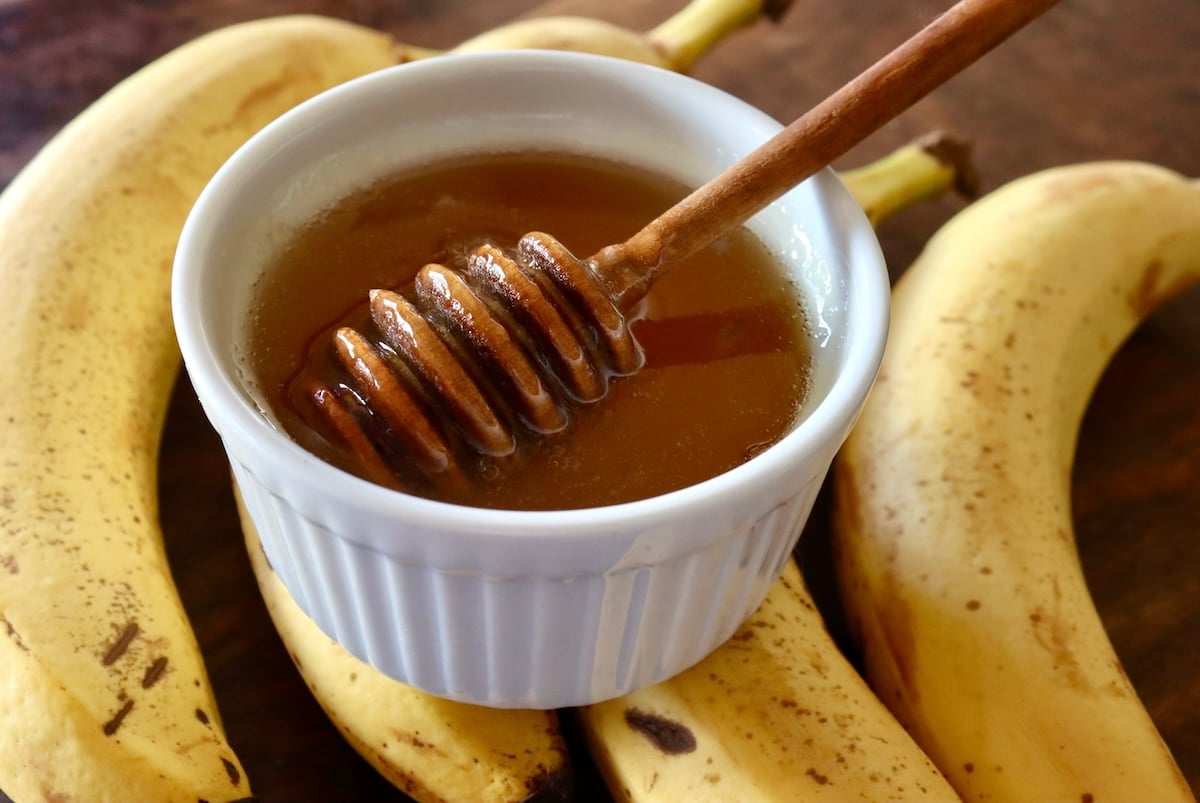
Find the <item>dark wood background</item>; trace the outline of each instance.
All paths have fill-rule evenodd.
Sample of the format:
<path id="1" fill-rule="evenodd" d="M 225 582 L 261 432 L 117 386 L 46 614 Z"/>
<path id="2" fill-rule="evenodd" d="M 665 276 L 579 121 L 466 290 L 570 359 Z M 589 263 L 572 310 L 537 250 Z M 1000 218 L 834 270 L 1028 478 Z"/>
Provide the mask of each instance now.
<path id="1" fill-rule="evenodd" d="M 1080 550 L 1097 603 L 1125 666 L 1194 788 L 1200 789 L 1200 291 L 1191 291 L 1158 312 L 1124 346 L 1104 376 L 1083 424 L 1073 494 Z M 986 187 L 1034 170 L 1071 162 L 1111 158 L 1148 160 L 1200 177 L 1200 3 L 1195 0 L 1063 0 L 1059 7 L 861 146 L 840 164 L 858 164 L 930 129 L 944 128 L 971 139 Z M 207 659 L 229 735 L 262 801 L 379 801 L 404 799 L 346 746 L 308 695 L 270 625 L 244 556 L 222 451 L 183 377 L 172 402 L 161 459 L 162 515 L 173 569 Z M 126 74 L 193 36 L 232 22 L 279 13 L 316 11 L 387 30 L 408 43 L 444 47 L 518 15 L 571 12 L 647 27 L 681 6 L 684 0 L 486 0 L 0 0 L 0 187 L 6 183 L 58 128 Z M 692 73 L 753 103 L 781 120 L 790 120 L 937 14 L 942 0 L 861 0 L 833 3 L 797 0 L 782 22 L 740 32 L 708 56 Z M 934 230 L 962 204 L 949 198 L 907 211 L 883 225 L 880 235 L 894 275 L 900 274 Z M 837 632 L 836 601 L 829 589 L 825 499 L 802 540 L 805 567 Z M 580 799 L 604 800 L 595 776 L 581 756 Z"/>

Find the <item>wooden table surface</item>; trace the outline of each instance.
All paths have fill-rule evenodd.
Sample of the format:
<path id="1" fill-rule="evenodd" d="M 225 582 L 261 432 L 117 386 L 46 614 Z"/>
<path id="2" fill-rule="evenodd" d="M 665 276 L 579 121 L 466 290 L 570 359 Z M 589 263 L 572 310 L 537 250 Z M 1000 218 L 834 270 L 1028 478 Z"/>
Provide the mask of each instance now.
<path id="1" fill-rule="evenodd" d="M 1084 422 L 1073 485 L 1080 551 L 1095 599 L 1126 668 L 1193 787 L 1200 790 L 1200 358 L 1200 292 L 1192 290 L 1156 313 L 1121 350 L 1103 378 Z M 942 128 L 971 139 L 986 187 L 1037 169 L 1077 161 L 1115 158 L 1148 160 L 1200 177 L 1200 1 L 1144 0 L 1137 5 L 1104 0 L 1064 0 L 1056 9 L 851 153 L 840 165 L 858 164 L 930 129 Z M 174 398 L 161 455 L 161 509 L 172 567 L 206 657 L 229 735 L 262 801 L 379 801 L 404 800 L 345 744 L 312 701 L 275 635 L 257 593 L 243 550 L 222 452 L 183 377 Z M 126 74 L 186 40 L 213 28 L 253 17 L 303 11 L 343 17 L 390 32 L 407 43 L 442 47 L 521 14 L 572 12 L 644 27 L 681 6 L 683 0 L 563 0 L 542 4 L 526 0 L 0 0 L 0 186 L 4 185 L 57 129 Z M 863 0 L 830 4 L 797 0 L 781 23 L 744 30 L 717 47 L 692 73 L 787 121 L 934 17 L 943 0 Z M 885 223 L 879 235 L 895 277 L 961 201 L 949 198 L 906 211 Z M 822 499 L 801 543 L 806 569 L 824 605 L 834 605 L 828 580 L 827 499 Z M 606 799 L 584 757 L 579 757 L 581 800 Z"/>

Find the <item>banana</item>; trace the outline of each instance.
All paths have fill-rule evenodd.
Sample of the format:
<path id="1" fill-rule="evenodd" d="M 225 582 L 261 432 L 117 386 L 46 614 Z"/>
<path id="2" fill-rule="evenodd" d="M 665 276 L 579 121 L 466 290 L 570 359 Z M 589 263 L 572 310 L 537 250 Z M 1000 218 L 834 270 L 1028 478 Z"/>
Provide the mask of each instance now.
<path id="1" fill-rule="evenodd" d="M 694 801 L 744 803 L 755 801 L 958 801 L 957 795 L 841 653 L 827 632 L 795 562 L 791 561 L 754 616 L 725 644 L 694 667 L 666 681 L 613 700 L 577 710 L 592 755 L 614 797 L 626 801 Z"/>
<path id="2" fill-rule="evenodd" d="M 599 19 L 564 15 L 536 17 L 518 20 L 492 29 L 459 44 L 448 52 L 465 53 L 527 48 L 569 50 L 612 56 L 685 73 L 718 41 L 763 17 L 779 20 L 793 0 L 693 0 L 667 20 L 647 32 L 634 31 Z M 400 44 L 397 49 L 399 61 L 412 61 L 439 55 L 447 51 Z"/>
<path id="3" fill-rule="evenodd" d="M 869 688 L 832 640 L 793 560 L 752 618 L 724 645 L 694 667 L 666 681 L 619 698 L 579 709 L 576 716 L 613 797 L 627 801 L 767 801 L 818 800 L 843 801 L 959 800 L 947 782 Z M 841 178 L 875 224 L 904 207 L 953 188 L 969 193 L 975 177 L 965 143 L 935 132 L 866 165 L 839 173 Z"/>
<path id="4" fill-rule="evenodd" d="M 1079 424 L 1094 386 L 1120 343 L 1161 302 L 1200 278 L 1200 185 L 1158 166 L 1114 161 L 1050 169 L 1012 182 L 961 211 L 939 231 L 894 290 L 891 336 L 876 388 L 835 465 L 835 551 L 843 602 L 864 651 L 868 681 L 965 798 L 976 800 L 1193 800 L 1193 795 L 1120 666 L 1089 594 L 1075 547 L 1070 501 L 1071 470 Z"/>
<path id="5" fill-rule="evenodd" d="M 565 743 L 560 734 L 555 711 L 486 708 L 434 697 L 393 680 L 348 653 L 328 636 L 300 609 L 271 567 L 239 495 L 238 506 L 251 564 L 270 615 L 295 664 L 319 703 L 347 740 L 381 775 L 419 802 L 468 801 L 475 803 L 515 803 L 536 797 L 540 801 L 568 800 L 573 781 Z"/>
<path id="6" fill-rule="evenodd" d="M 229 801 L 250 795 L 246 775 L 225 738 L 199 650 L 169 572 L 157 516 L 157 450 L 169 395 L 179 363 L 169 309 L 169 269 L 177 237 L 193 200 L 214 171 L 248 136 L 284 110 L 320 90 L 394 62 L 389 37 L 333 20 L 293 17 L 239 25 L 199 38 L 129 77 L 78 117 L 35 157 L 0 197 L 0 335 L 5 345 L 0 367 L 0 557 L 0 787 L 12 800 L 165 801 Z"/>

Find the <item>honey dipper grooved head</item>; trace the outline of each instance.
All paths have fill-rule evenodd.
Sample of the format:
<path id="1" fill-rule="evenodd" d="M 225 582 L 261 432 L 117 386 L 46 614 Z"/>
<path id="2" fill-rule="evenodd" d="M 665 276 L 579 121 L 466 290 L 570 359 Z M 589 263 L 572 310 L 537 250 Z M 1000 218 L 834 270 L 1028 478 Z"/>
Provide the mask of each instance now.
<path id="1" fill-rule="evenodd" d="M 475 455 L 504 458 L 517 450 L 521 430 L 532 435 L 547 435 L 567 427 L 569 404 L 594 402 L 605 396 L 610 376 L 635 372 L 642 364 L 642 353 L 604 280 L 553 237 L 533 232 L 520 239 L 514 257 L 489 244 L 474 250 L 461 273 L 439 264 L 427 264 L 415 275 L 412 301 L 392 290 L 376 289 L 369 293 L 370 318 L 377 332 L 375 339 L 348 327 L 336 332 L 333 348 L 347 380 L 335 390 L 320 384 L 309 394 L 316 408 L 372 475 L 396 473 L 396 460 L 408 461 L 436 485 L 457 474 L 457 459 Z"/>

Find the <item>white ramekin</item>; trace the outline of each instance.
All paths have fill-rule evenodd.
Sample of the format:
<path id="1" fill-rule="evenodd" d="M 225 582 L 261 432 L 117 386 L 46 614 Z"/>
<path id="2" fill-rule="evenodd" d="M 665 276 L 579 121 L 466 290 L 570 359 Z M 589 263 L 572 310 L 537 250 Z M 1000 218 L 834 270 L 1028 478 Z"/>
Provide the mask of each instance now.
<path id="1" fill-rule="evenodd" d="M 498 707 L 564 707 L 601 701 L 661 680 L 695 663 L 728 638 L 760 602 L 794 546 L 827 470 L 864 402 L 882 356 L 888 317 L 888 280 L 879 247 L 866 218 L 832 172 L 824 171 L 757 216 L 751 227 L 779 255 L 812 303 L 821 371 L 807 417 L 785 438 L 742 466 L 696 486 L 637 502 L 587 510 L 528 512 L 475 509 L 410 497 L 345 474 L 306 452 L 275 426 L 239 358 L 255 281 L 275 250 L 320 209 L 381 174 L 459 153 L 523 148 L 562 149 L 612 158 L 701 184 L 777 131 L 779 124 L 730 95 L 686 77 L 624 61 L 567 53 L 515 52 L 449 57 L 392 68 L 343 85 L 299 107 L 261 131 L 221 169 L 199 199 L 184 229 L 175 264 L 173 303 L 177 333 L 191 381 L 224 446 L 271 564 L 305 612 L 348 650 L 397 680 L 444 697 Z"/>

